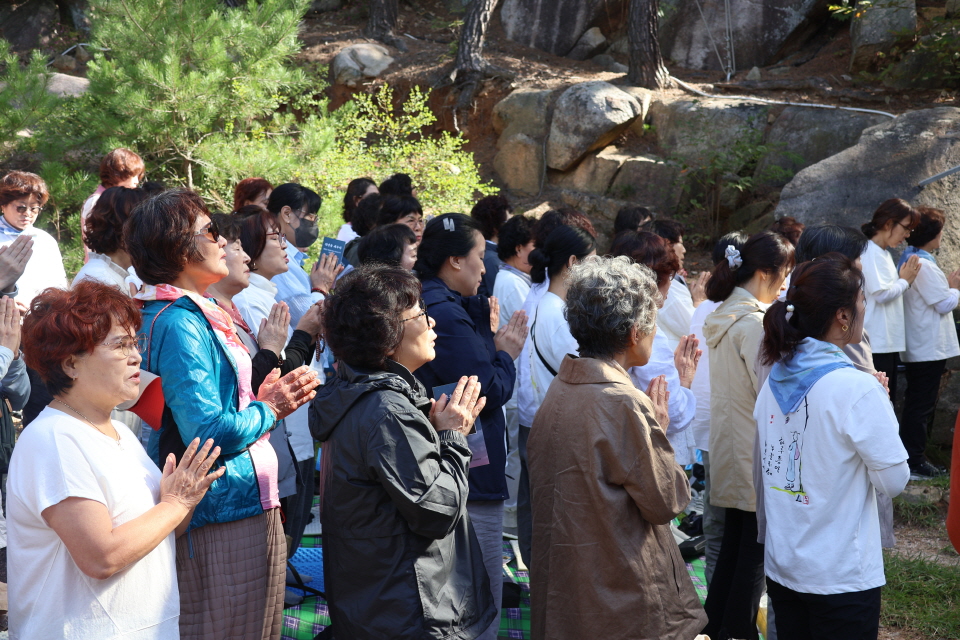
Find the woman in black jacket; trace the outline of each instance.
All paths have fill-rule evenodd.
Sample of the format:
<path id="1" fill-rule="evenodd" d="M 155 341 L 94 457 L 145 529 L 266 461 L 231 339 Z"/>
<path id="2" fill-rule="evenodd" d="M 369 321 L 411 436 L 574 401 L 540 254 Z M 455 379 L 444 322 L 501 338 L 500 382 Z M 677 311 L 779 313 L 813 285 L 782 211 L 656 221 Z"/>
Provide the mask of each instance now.
<path id="1" fill-rule="evenodd" d="M 322 442 L 321 479 L 321 519 L 324 535 L 324 575 L 332 625 L 336 639 L 368 638 L 473 640 L 488 627 L 496 614 L 481 552 L 466 509 L 471 452 L 465 437 L 485 404 L 476 378 L 461 377 L 451 396 L 432 402 L 412 372 L 434 358 L 434 324 L 422 306 L 420 284 L 410 272 L 395 267 L 363 266 L 343 277 L 325 305 L 323 317 L 324 335 L 339 359 L 336 377 L 321 388 L 310 409 L 310 427 L 315 438 Z"/>

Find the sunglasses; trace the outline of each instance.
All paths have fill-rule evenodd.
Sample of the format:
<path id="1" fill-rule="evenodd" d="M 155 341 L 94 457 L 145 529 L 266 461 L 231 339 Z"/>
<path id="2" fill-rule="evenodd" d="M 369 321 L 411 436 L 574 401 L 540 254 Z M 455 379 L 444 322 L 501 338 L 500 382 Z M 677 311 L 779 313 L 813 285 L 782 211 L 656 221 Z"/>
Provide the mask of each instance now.
<path id="1" fill-rule="evenodd" d="M 39 206 L 29 207 L 25 205 L 16 205 L 16 212 L 19 214 L 25 214 L 28 210 L 35 215 L 39 215 L 42 211 L 42 207 Z"/>
<path id="2" fill-rule="evenodd" d="M 214 242 L 218 242 L 220 237 L 219 229 L 216 222 L 211 220 L 210 222 L 199 230 L 195 232 L 194 236 L 199 236 L 201 235 L 206 236 Z"/>

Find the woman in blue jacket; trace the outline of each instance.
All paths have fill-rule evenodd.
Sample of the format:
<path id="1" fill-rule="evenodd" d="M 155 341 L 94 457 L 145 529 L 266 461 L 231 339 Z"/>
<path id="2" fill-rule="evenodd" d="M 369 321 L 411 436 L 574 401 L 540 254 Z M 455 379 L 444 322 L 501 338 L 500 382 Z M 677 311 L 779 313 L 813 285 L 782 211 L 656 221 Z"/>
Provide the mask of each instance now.
<path id="1" fill-rule="evenodd" d="M 517 310 L 508 324 L 499 330 L 499 308 L 495 301 L 476 294 L 484 273 L 485 241 L 476 222 L 466 215 L 451 213 L 434 218 L 427 225 L 420 245 L 415 269 L 423 283 L 422 295 L 430 316 L 436 321 L 436 358 L 415 371 L 415 375 L 427 387 L 438 387 L 458 381 L 463 376 L 477 376 L 486 404 L 476 423 L 490 463 L 470 468 L 467 509 L 479 540 L 498 614 L 481 638 L 495 638 L 498 632 L 502 584 L 502 559 L 503 503 L 508 496 L 506 479 L 505 420 L 502 408 L 512 395 L 516 373 L 514 361 L 520 353 L 527 333 L 525 312 Z M 473 446 L 475 465 L 478 451 Z"/>
<path id="2" fill-rule="evenodd" d="M 254 397 L 251 386 L 251 356 L 237 335 L 231 316 L 204 295 L 208 287 L 228 275 L 225 244 L 199 195 L 189 191 L 167 191 L 139 205 L 125 225 L 125 243 L 138 274 L 145 284 L 135 298 L 142 301 L 147 347 L 140 367 L 160 376 L 165 405 L 159 429 L 151 436 L 150 453 L 156 463 L 172 452 L 179 458 L 193 438 L 212 439 L 223 451 L 217 463 L 227 468 L 193 512 L 187 534 L 177 541 L 177 566 L 180 595 L 180 638 L 279 639 L 282 619 L 286 549 L 278 506 L 277 457 L 268 440 L 275 423 L 315 396 L 316 375 L 304 366 L 280 378 L 278 369 L 269 375 Z"/>

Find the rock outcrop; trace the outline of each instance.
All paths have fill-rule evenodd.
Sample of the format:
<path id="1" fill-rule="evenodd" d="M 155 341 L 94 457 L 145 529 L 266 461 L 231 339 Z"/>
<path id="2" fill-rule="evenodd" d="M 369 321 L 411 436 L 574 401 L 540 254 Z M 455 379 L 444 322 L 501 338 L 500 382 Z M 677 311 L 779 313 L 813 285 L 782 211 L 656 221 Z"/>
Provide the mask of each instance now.
<path id="1" fill-rule="evenodd" d="M 641 104 L 632 96 L 607 82 L 587 82 L 571 86 L 562 93 L 556 103 L 547 144 L 546 162 L 550 168 L 565 171 L 569 169 L 588 153 L 606 146 L 631 124 L 642 113 Z"/>
<path id="2" fill-rule="evenodd" d="M 394 61 L 385 46 L 369 43 L 360 43 L 345 47 L 336 55 L 331 64 L 331 74 L 334 84 L 341 84 L 352 87 L 377 77 L 385 71 Z"/>
<path id="3" fill-rule="evenodd" d="M 858 10 L 853 17 L 850 30 L 852 47 L 850 70 L 856 72 L 870 68 L 876 59 L 877 53 L 887 53 L 904 34 L 912 35 L 917 29 L 917 16 L 915 0 L 886 0 L 875 3 L 863 10 Z"/>
<path id="4" fill-rule="evenodd" d="M 560 56 L 566 56 L 591 27 L 607 28 L 612 33 L 612 28 L 626 23 L 627 0 L 504 0 L 500 14 L 501 21 L 506 34 L 510 40 Z"/>

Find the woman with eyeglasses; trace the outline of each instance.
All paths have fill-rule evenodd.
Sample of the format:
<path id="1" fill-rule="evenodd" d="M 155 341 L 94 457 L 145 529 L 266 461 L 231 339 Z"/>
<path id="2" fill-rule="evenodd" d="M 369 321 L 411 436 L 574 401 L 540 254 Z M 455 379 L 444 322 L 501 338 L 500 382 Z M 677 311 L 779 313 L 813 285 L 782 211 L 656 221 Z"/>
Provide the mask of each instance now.
<path id="1" fill-rule="evenodd" d="M 240 221 L 239 240 L 244 253 L 249 257 L 249 286 L 233 297 L 233 303 L 239 309 L 246 326 L 257 340 L 265 339 L 269 348 L 276 348 L 281 359 L 292 358 L 300 364 L 311 364 L 315 343 L 320 330 L 320 310 L 316 302 L 302 315 L 296 325 L 297 332 L 290 324 L 290 313 L 287 304 L 281 301 L 274 280 L 279 276 L 288 272 L 289 259 L 286 251 L 287 241 L 280 229 L 277 218 L 268 210 L 255 206 L 247 206 L 232 215 Z M 295 458 L 297 470 L 297 492 L 282 503 L 285 516 L 284 531 L 291 539 L 287 552 L 291 557 L 298 547 L 305 528 L 309 521 L 314 489 L 315 450 L 308 423 L 308 410 L 305 405 L 286 418 L 285 427 Z M 299 596 L 289 591 L 286 596 L 287 604 L 297 604 Z M 294 347 L 289 355 L 283 350 L 288 340 Z M 286 321 L 282 328 L 276 325 L 278 316 Z M 310 348 L 305 354 L 300 354 L 304 341 Z M 282 305 L 282 309 L 274 309 L 278 302 Z"/>
<path id="2" fill-rule="evenodd" d="M 905 200 L 893 198 L 882 203 L 875 212 L 871 221 L 862 225 L 861 230 L 870 240 L 861 258 L 866 304 L 864 328 L 869 335 L 874 368 L 887 374 L 890 398 L 896 398 L 899 353 L 906 350 L 903 295 L 917 277 L 922 264 L 918 255 L 913 255 L 897 269 L 892 257 L 887 249 L 899 246 L 919 223 L 921 217 Z"/>
<path id="3" fill-rule="evenodd" d="M 416 276 L 401 268 L 365 264 L 342 278 L 334 294 L 327 299 L 323 316 L 324 334 L 339 360 L 336 377 L 320 389 L 310 408 L 311 432 L 323 443 L 321 471 L 321 521 L 324 532 L 324 576 L 334 634 L 338 638 L 390 638 L 395 639 L 452 638 L 468 640 L 479 637 L 496 615 L 481 551 L 467 507 L 469 466 L 472 456 L 466 438 L 485 405 L 476 376 L 457 378 L 454 390 L 434 402 L 414 373 L 435 358 L 435 323 L 427 313 Z"/>
<path id="4" fill-rule="evenodd" d="M 221 465 L 210 474 L 221 450 L 211 439 L 190 438 L 178 465 L 172 455 L 164 458 L 161 472 L 129 431 L 109 417 L 115 406 L 137 396 L 140 374 L 137 332 L 142 320 L 134 301 L 114 287 L 94 281 L 83 281 L 71 290 L 48 289 L 34 299 L 23 323 L 24 358 L 42 377 L 54 399 L 20 437 L 12 457 L 7 485 L 9 577 L 9 625 L 13 638 L 130 638 L 164 640 L 178 637 L 179 602 L 174 539 L 185 531 L 195 508 L 213 482 L 221 482 L 226 469 Z"/>
<path id="5" fill-rule="evenodd" d="M 0 220 L 0 248 L 15 244 L 23 251 L 23 243 L 29 240 L 19 239 L 24 235 L 32 239 L 32 253 L 15 285 L 17 291 L 14 296 L 18 303 L 27 306 L 39 292 L 49 287 L 67 288 L 67 281 L 62 258 L 57 242 L 52 236 L 34 225 L 49 197 L 47 185 L 40 176 L 29 172 L 11 171 L 0 180 L 0 209 L 2 213 Z"/>
<path id="6" fill-rule="evenodd" d="M 221 449 L 225 472 L 194 511 L 186 534 L 177 542 L 177 565 L 181 602 L 180 635 L 185 638 L 277 639 L 281 632 L 286 546 L 280 519 L 277 478 L 277 456 L 268 441 L 276 423 L 310 400 L 318 383 L 315 372 L 303 366 L 282 377 L 274 369 L 254 395 L 252 390 L 250 353 L 238 336 L 232 317 L 205 295 L 209 286 L 228 276 L 226 245 L 201 198 L 192 191 L 175 190 L 162 193 L 141 204 L 126 223 L 124 239 L 135 269 L 145 285 L 135 297 L 142 302 L 146 347 L 141 367 L 160 377 L 165 404 L 161 425 L 150 440 L 150 453 L 156 463 L 171 453 L 179 455 L 194 437 L 212 438 Z"/>

